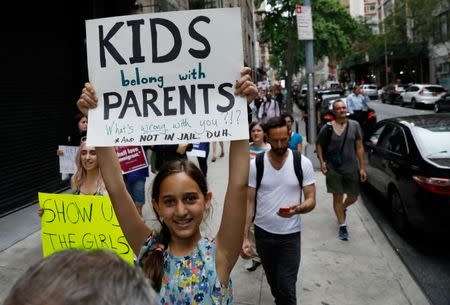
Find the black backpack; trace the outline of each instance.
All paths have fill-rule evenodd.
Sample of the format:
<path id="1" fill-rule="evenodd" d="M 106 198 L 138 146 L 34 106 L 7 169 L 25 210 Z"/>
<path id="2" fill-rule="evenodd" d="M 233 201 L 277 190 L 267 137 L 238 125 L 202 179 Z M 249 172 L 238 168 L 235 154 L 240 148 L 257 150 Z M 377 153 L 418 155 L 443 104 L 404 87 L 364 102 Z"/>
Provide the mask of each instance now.
<path id="1" fill-rule="evenodd" d="M 257 203 L 256 198 L 256 194 L 261 184 L 262 179 L 264 171 L 264 158 L 265 152 L 262 152 L 257 154 L 255 159 L 256 171 L 256 184 L 255 199 L 255 203 L 253 219 L 254 220 L 256 213 L 256 205 Z M 303 187 L 303 175 L 301 161 L 301 153 L 295 150 L 291 150 L 293 154 L 294 170 L 301 188 Z"/>

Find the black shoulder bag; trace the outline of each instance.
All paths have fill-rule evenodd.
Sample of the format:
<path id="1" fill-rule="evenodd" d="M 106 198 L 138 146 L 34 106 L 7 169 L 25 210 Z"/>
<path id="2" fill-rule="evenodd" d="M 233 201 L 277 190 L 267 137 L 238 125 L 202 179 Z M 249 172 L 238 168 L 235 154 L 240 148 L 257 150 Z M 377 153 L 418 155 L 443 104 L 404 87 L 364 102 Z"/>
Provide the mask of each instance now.
<path id="1" fill-rule="evenodd" d="M 350 123 L 348 121 L 346 128 L 343 141 L 340 149 L 334 149 L 326 152 L 326 158 L 327 162 L 331 164 L 334 168 L 339 168 L 343 163 L 342 153 L 346 140 L 349 127 Z M 331 141 L 331 136 L 330 134 L 329 141 Z M 328 149 L 329 144 L 328 142 L 327 149 Z"/>

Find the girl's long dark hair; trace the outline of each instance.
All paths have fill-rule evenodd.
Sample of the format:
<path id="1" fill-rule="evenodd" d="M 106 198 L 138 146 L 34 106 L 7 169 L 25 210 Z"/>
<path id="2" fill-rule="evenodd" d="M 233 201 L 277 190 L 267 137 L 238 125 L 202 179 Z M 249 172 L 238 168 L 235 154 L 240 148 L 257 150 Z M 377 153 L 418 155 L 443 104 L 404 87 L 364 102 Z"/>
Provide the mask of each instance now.
<path id="1" fill-rule="evenodd" d="M 154 179 L 152 189 L 152 199 L 159 202 L 161 183 L 170 175 L 178 173 L 184 173 L 194 180 L 199 187 L 203 195 L 206 196 L 208 192 L 207 182 L 205 177 L 199 168 L 193 163 L 184 159 L 180 159 L 180 160 L 165 162 Z M 153 288 L 158 292 L 160 291 L 162 283 L 164 258 L 163 260 L 163 252 L 158 250 L 154 246 L 149 254 L 143 261 L 143 269 L 146 277 L 150 279 Z M 153 209 L 161 226 L 161 230 L 158 235 L 155 245 L 162 244 L 166 250 L 167 249 L 171 238 L 170 232 L 168 227 L 160 217 L 155 209 Z"/>

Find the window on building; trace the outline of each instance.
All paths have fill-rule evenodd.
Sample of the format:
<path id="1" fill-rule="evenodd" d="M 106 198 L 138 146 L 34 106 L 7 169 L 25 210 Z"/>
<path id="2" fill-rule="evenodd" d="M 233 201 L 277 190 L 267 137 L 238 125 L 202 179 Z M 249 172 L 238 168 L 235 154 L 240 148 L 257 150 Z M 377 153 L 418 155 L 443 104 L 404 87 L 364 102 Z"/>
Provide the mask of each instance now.
<path id="1" fill-rule="evenodd" d="M 390 0 L 388 1 L 386 1 L 383 6 L 384 6 L 384 15 L 385 17 L 389 15 L 392 11 L 393 5 L 392 6 L 392 1 Z"/>
<path id="2" fill-rule="evenodd" d="M 448 11 L 443 13 L 438 16 L 435 20 L 435 24 L 433 36 L 435 44 L 436 43 L 445 42 L 449 40 L 450 38 L 450 10 Z"/>

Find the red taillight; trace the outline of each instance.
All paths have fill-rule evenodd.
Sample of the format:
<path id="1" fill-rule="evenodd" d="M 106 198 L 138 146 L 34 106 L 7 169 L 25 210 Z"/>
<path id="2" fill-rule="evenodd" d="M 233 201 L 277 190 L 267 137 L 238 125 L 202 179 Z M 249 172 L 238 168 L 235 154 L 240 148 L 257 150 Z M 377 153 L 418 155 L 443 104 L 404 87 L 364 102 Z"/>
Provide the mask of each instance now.
<path id="1" fill-rule="evenodd" d="M 368 115 L 368 119 L 372 119 L 376 118 L 376 113 L 374 112 L 369 112 Z"/>
<path id="2" fill-rule="evenodd" d="M 450 179 L 442 178 L 438 178 L 419 176 L 413 176 L 414 181 L 421 187 L 433 193 L 444 195 L 450 195 Z"/>
<path id="3" fill-rule="evenodd" d="M 329 114 L 326 114 L 325 117 L 325 119 L 329 122 L 333 121 L 334 119 L 333 115 Z"/>
<path id="4" fill-rule="evenodd" d="M 422 88 L 418 93 L 419 95 L 423 95 L 424 91 L 424 88 Z"/>

